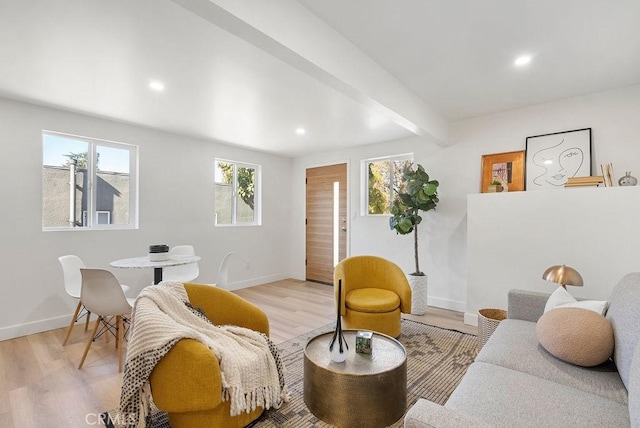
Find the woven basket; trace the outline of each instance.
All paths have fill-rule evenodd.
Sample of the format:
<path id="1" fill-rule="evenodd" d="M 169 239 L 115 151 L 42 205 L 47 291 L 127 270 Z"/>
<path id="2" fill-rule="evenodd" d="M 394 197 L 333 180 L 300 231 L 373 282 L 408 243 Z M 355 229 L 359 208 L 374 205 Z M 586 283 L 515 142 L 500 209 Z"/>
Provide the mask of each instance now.
<path id="1" fill-rule="evenodd" d="M 482 349 L 482 348 L 493 333 L 501 321 L 507 318 L 507 311 L 502 309 L 480 309 L 478 312 L 478 350 Z"/>

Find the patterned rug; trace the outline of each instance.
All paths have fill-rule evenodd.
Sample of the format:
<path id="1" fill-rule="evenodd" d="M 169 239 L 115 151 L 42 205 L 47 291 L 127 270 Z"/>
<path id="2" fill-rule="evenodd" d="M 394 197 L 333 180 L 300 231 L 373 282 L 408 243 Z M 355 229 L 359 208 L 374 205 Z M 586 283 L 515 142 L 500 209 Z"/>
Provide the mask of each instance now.
<path id="1" fill-rule="evenodd" d="M 474 360 L 477 353 L 477 340 L 476 336 L 452 330 L 443 329 L 413 321 L 402 319 L 400 342 L 405 346 L 407 353 L 407 410 L 421 397 L 436 403 L 444 404 L 465 373 L 467 368 Z M 332 331 L 335 325 L 330 324 L 277 345 L 287 370 L 286 381 L 291 394 L 291 401 L 282 405 L 280 409 L 267 411 L 251 426 L 254 428 L 329 428 L 333 426 L 319 420 L 307 409 L 303 399 L 303 348 L 309 339 L 319 334 Z M 165 414 L 155 409 L 152 416 L 153 428 L 169 428 Z M 390 427 L 403 427 L 402 418 Z"/>

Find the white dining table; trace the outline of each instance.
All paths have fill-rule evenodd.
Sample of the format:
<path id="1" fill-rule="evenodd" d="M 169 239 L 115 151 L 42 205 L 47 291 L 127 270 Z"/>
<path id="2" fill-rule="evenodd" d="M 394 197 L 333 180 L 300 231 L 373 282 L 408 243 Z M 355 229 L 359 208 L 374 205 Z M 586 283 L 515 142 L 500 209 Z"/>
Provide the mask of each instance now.
<path id="1" fill-rule="evenodd" d="M 164 267 L 176 266 L 194 263 L 200 260 L 200 256 L 184 255 L 172 255 L 169 259 L 161 261 L 151 261 L 148 256 L 128 258 L 117 260 L 110 263 L 110 266 L 117 268 L 128 268 L 139 269 L 154 268 L 154 284 L 157 284 L 162 281 Z"/>

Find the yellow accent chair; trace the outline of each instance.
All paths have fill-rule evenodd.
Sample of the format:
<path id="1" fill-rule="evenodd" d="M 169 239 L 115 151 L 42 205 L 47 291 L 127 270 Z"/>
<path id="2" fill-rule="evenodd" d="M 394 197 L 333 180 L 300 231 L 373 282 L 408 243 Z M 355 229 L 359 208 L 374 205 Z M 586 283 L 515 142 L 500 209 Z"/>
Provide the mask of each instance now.
<path id="1" fill-rule="evenodd" d="M 401 268 L 392 262 L 380 257 L 366 255 L 349 257 L 343 260 L 334 268 L 334 283 L 335 301 L 338 302 L 339 280 L 342 280 L 342 294 L 340 312 L 342 316 L 342 325 L 344 329 L 372 330 L 394 337 L 400 336 L 401 313 L 411 313 L 411 290 L 407 279 Z"/>
<path id="2" fill-rule="evenodd" d="M 192 339 L 182 339 L 159 361 L 150 376 L 153 401 L 159 409 L 168 413 L 170 426 L 174 428 L 199 427 L 239 428 L 247 426 L 261 415 L 263 409 L 259 408 L 250 413 L 243 413 L 235 417 L 230 417 L 230 401 L 222 401 L 222 384 L 220 368 L 216 357 L 204 344 Z M 240 326 L 269 335 L 269 322 L 267 316 L 261 309 L 227 290 L 202 284 L 186 283 L 185 288 L 192 305 L 203 310 L 206 316 L 215 324 L 223 325 L 227 324 Z"/>

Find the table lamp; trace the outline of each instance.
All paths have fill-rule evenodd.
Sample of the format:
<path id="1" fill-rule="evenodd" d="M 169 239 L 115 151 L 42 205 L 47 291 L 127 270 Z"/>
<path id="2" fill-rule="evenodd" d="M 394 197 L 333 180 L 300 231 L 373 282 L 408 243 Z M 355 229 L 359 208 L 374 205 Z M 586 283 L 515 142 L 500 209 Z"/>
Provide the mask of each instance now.
<path id="1" fill-rule="evenodd" d="M 542 276 L 542 278 L 550 282 L 558 283 L 564 288 L 566 289 L 566 285 L 579 286 L 583 286 L 583 279 L 579 273 L 574 269 L 570 267 L 563 265 L 554 265 L 545 270 Z"/>

